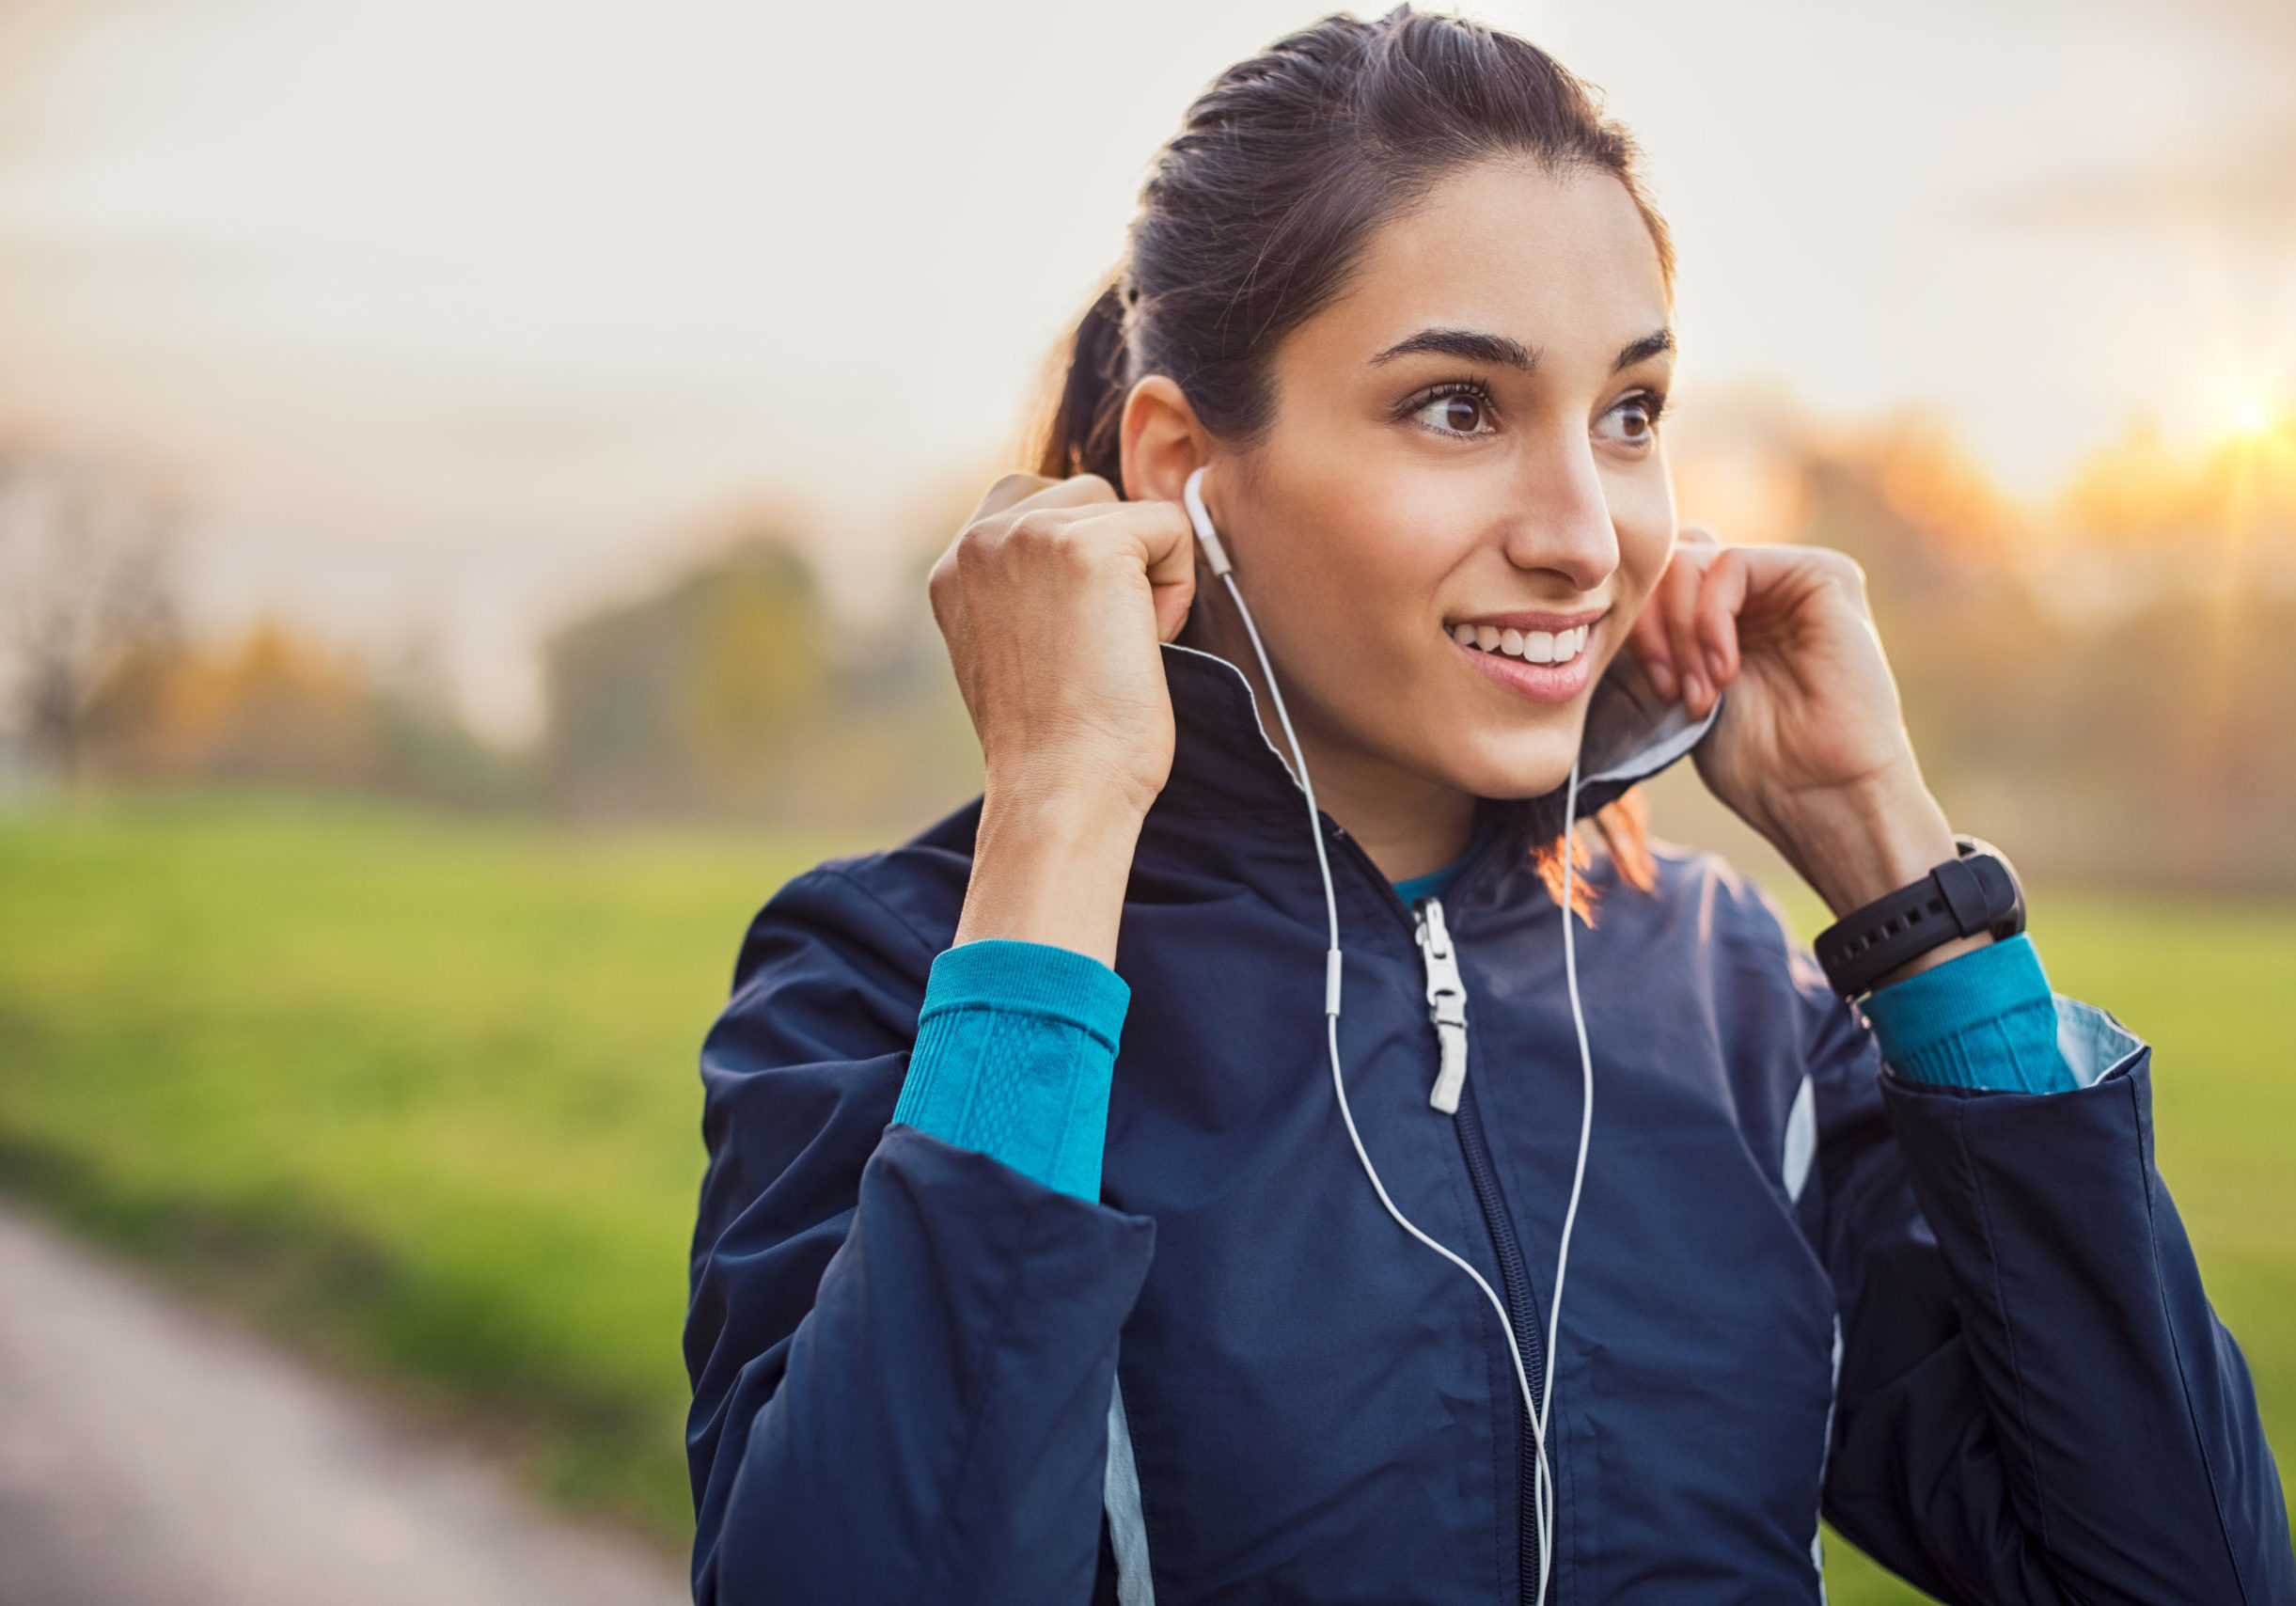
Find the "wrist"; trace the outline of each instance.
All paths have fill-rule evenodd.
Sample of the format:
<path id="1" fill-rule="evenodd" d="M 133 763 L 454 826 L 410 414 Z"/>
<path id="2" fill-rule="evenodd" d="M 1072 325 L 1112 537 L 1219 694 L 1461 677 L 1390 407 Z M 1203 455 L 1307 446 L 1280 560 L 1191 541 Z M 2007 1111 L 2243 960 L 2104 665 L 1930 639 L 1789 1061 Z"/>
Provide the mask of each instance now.
<path id="1" fill-rule="evenodd" d="M 955 936 L 956 944 L 996 938 L 1057 945 L 1113 966 L 1124 895 L 1145 810 L 1119 794 L 1065 786 L 1042 786 L 991 775 L 984 795 L 967 897 Z"/>
<path id="2" fill-rule="evenodd" d="M 1807 793 L 1770 811 L 1773 841 L 1838 918 L 1924 876 L 1938 865 L 1957 858 L 1958 849 L 1946 816 L 1916 776 L 1892 775 L 1861 785 Z"/>
<path id="3" fill-rule="evenodd" d="M 1908 769 L 1866 785 L 1810 795 L 1776 815 L 1779 835 L 1773 839 L 1837 918 L 1844 917 L 1925 877 L 1959 855 L 1948 820 L 1909 763 Z M 1991 944 L 1991 936 L 1981 934 L 1941 943 L 1875 981 L 1878 989 Z"/>

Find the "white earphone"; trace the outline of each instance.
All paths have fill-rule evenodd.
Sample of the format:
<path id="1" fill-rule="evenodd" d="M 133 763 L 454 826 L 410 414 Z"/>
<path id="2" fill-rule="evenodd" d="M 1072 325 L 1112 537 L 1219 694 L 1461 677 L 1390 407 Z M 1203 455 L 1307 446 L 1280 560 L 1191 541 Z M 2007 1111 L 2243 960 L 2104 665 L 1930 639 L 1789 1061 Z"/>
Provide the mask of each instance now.
<path id="1" fill-rule="evenodd" d="M 1533 1505 L 1537 1521 L 1538 1585 L 1534 1599 L 1545 1601 L 1553 1564 L 1554 1491 L 1546 1443 L 1554 1384 L 1562 1301 L 1570 1242 L 1582 1189 L 1591 1138 L 1593 1079 L 1591 1054 L 1577 979 L 1571 905 L 1573 876 L 1571 838 L 1575 826 L 1580 766 L 1574 762 L 1566 787 L 1563 854 L 1563 926 L 1566 981 L 1582 1072 L 1581 1127 L 1569 1198 L 1559 1240 L 1548 1339 L 1549 1353 L 1539 1398 L 1534 1401 L 1513 1325 L 1502 1298 L 1469 1262 L 1409 1221 L 1389 1195 L 1362 1142 L 1348 1104 L 1337 1033 L 1341 1013 L 1343 967 L 1337 905 L 1320 812 L 1302 751 L 1266 650 L 1234 577 L 1232 565 L 1203 500 L 1201 487 L 1206 469 L 1199 466 L 1186 481 L 1183 499 L 1198 543 L 1214 575 L 1224 583 L 1243 623 L 1284 734 L 1297 782 L 1305 797 L 1327 909 L 1329 939 L 1325 1009 L 1329 1055 L 1338 1108 L 1360 1165 L 1385 1210 L 1409 1236 L 1467 1274 L 1498 1314 L 1533 1438 L 1536 1459 Z"/>

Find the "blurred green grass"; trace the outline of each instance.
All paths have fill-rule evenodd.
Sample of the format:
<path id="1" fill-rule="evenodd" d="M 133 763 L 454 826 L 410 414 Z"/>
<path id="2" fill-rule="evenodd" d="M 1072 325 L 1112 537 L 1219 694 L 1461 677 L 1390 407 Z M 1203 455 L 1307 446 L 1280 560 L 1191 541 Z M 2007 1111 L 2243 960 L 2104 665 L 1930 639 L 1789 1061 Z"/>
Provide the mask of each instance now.
<path id="1" fill-rule="evenodd" d="M 700 1149 L 695 1058 L 749 913 L 792 873 L 849 842 L 769 833 L 582 833 L 531 824 L 456 821 L 370 804 L 194 796 L 122 798 L 0 814 L 0 1182 L 187 1283 L 523 1448 L 539 1486 L 567 1503 L 613 1512 L 676 1543 L 689 1525 L 680 1434 L 686 1390 L 677 1345 Z M 2055 892 L 2037 898 L 2036 935 L 2059 988 L 2104 1004 L 2159 1047 L 2159 1149 L 2223 1314 L 2247 1350 L 2282 1462 L 2296 1451 L 2296 907 Z M 1833 1539 L 1828 1579 L 1836 1606 L 1921 1599 Z M 1806 936 L 1816 909 L 1787 899 Z"/>
<path id="2" fill-rule="evenodd" d="M 725 993 L 745 921 L 776 887 L 833 845 L 776 836 L 587 835 L 529 826 L 451 822 L 372 805 L 183 797 L 0 818 L 0 1176 L 91 1231 L 451 1409 L 472 1405 L 528 1455 L 541 1485 L 567 1502 L 614 1510 L 668 1537 L 690 1527 L 680 1432 L 686 1388 L 678 1346 L 687 1243 L 701 1160 L 696 1051 Z"/>

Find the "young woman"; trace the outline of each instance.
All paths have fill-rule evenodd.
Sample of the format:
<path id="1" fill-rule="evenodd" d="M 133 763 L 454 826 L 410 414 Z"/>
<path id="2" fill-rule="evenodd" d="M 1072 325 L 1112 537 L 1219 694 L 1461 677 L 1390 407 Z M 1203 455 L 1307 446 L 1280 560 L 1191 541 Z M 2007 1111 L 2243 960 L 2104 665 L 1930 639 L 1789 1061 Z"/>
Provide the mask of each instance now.
<path id="1" fill-rule="evenodd" d="M 933 599 L 987 761 L 984 798 L 911 842 L 798 877 L 757 917 L 704 1059 L 710 1164 L 691 1268 L 696 1597 L 703 1602 L 1777 1601 L 1819 1599 L 1818 1517 L 1948 1601 L 2296 1601 L 2283 1500 L 2240 1354 L 2213 1315 L 2150 1151 L 2147 1050 L 2103 1014 L 2051 994 L 2000 861 L 1961 854 L 1914 761 L 1854 566 L 1831 552 L 1678 540 L 1659 425 L 1673 363 L 1670 252 L 1624 135 L 1556 64 L 1518 39 L 1409 10 L 1321 23 L 1222 75 L 1158 158 L 1118 283 L 1085 320 L 1040 477 L 1000 481 L 934 574 Z M 1624 790 L 1693 748 L 1702 776 L 1846 918 L 1813 961 L 1723 864 L 1643 842 Z M 1567 851 L 1585 818 L 1605 851 Z"/>

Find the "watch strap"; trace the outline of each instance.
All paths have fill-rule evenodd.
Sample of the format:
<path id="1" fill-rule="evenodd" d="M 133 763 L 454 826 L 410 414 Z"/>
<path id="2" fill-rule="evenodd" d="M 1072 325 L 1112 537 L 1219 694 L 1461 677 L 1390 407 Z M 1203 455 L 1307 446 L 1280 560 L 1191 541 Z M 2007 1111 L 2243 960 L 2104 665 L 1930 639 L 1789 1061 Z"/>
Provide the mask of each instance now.
<path id="1" fill-rule="evenodd" d="M 1879 978 L 1932 949 L 1958 938 L 1986 934 L 2004 939 L 2024 930 L 2025 913 L 2021 884 L 2005 858 L 1987 843 L 1972 837 L 1956 837 L 1958 858 L 1936 867 L 1929 874 L 1852 912 L 1819 934 L 1814 944 L 1815 953 L 1833 990 L 1852 1000 L 1871 990 Z"/>

